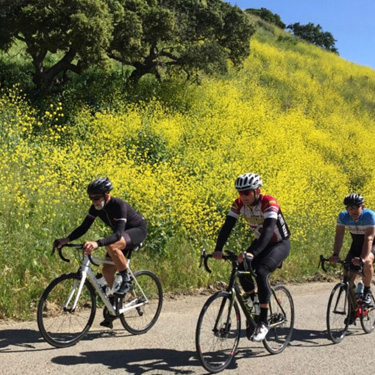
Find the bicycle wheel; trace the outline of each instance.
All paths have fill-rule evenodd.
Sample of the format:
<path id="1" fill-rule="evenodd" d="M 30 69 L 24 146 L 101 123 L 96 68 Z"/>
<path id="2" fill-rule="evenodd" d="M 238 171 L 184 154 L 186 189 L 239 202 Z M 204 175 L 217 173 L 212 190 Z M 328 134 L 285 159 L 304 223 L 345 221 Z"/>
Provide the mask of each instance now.
<path id="1" fill-rule="evenodd" d="M 372 301 L 370 305 L 362 305 L 362 309 L 360 317 L 361 325 L 365 333 L 371 333 L 375 328 L 375 309 L 374 288 L 374 281 L 372 281 L 371 287 L 371 291 Z"/>
<path id="2" fill-rule="evenodd" d="M 268 314 L 268 322 L 270 329 L 263 343 L 268 352 L 272 354 L 277 354 L 283 351 L 287 346 L 291 339 L 294 327 L 294 304 L 290 291 L 284 286 L 278 285 L 273 288 L 274 293 L 271 294 L 271 296 Z"/>
<path id="3" fill-rule="evenodd" d="M 133 307 L 119 316 L 122 324 L 127 331 L 133 334 L 142 334 L 148 331 L 156 322 L 160 314 L 163 302 L 163 293 L 161 284 L 156 275 L 149 271 L 145 270 L 142 270 L 134 273 L 135 280 L 132 280 L 134 289 L 130 292 L 126 294 L 124 298 L 120 302 L 122 307 Z"/>
<path id="4" fill-rule="evenodd" d="M 233 305 L 233 296 L 227 292 L 222 291 L 214 294 L 208 299 L 202 309 L 198 319 L 196 330 L 196 348 L 200 362 L 205 369 L 213 374 L 221 371 L 228 367 L 236 352 L 240 337 L 240 328 L 241 324 L 240 317 L 240 309 L 235 301 Z"/>
<path id="5" fill-rule="evenodd" d="M 75 344 L 87 333 L 93 322 L 96 310 L 96 303 L 95 292 L 88 280 L 84 284 L 75 310 L 71 312 L 71 309 L 77 294 L 80 282 L 80 276 L 75 273 L 62 275 L 51 282 L 45 290 L 38 304 L 37 319 L 39 330 L 46 341 L 50 344 L 56 347 L 67 347 Z"/>
<path id="6" fill-rule="evenodd" d="M 327 329 L 328 335 L 332 342 L 337 343 L 341 342 L 345 336 L 347 332 L 351 314 L 351 305 L 350 305 L 347 293 L 347 285 L 344 283 L 338 283 L 333 289 L 329 298 L 326 317 Z"/>

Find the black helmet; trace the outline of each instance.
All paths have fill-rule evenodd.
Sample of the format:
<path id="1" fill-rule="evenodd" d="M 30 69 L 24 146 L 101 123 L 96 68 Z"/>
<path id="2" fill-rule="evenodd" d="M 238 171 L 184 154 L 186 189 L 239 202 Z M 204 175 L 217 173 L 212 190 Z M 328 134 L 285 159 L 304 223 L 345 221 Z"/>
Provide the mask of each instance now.
<path id="1" fill-rule="evenodd" d="M 112 190 L 113 188 L 112 182 L 110 181 L 108 177 L 104 177 L 106 178 L 100 178 L 93 181 L 88 185 L 87 189 L 87 193 L 90 194 L 104 194 Z"/>
<path id="2" fill-rule="evenodd" d="M 364 202 L 364 198 L 359 194 L 353 193 L 348 195 L 344 198 L 344 202 L 343 202 L 345 206 L 361 206 Z"/>

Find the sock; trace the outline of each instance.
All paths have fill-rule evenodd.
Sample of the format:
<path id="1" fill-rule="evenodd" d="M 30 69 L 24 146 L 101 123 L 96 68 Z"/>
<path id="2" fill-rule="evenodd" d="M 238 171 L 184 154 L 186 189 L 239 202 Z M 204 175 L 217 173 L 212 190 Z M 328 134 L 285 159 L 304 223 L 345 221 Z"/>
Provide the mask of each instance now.
<path id="1" fill-rule="evenodd" d="M 268 324 L 267 320 L 268 308 L 264 308 L 262 307 L 261 306 L 260 311 L 259 321 L 262 322 L 267 325 Z"/>
<path id="2" fill-rule="evenodd" d="M 130 281 L 130 277 L 127 269 L 124 270 L 119 272 L 119 273 L 122 277 L 123 281 L 128 282 Z"/>

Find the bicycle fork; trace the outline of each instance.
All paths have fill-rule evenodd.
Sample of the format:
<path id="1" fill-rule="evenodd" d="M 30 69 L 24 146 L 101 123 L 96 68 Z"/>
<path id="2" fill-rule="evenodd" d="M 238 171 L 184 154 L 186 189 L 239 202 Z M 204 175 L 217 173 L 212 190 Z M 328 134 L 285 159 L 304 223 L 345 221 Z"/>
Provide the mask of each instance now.
<path id="1" fill-rule="evenodd" d="M 86 279 L 86 275 L 84 278 L 83 275 L 79 282 L 78 290 L 77 292 L 77 288 L 78 280 L 75 280 L 70 292 L 68 296 L 68 298 L 63 308 L 65 310 L 64 311 L 72 313 L 75 311 L 78 301 L 82 291 L 82 289 Z M 75 299 L 72 307 L 69 308 L 69 306 L 73 297 L 76 292 L 76 294 Z"/>
<path id="2" fill-rule="evenodd" d="M 75 312 L 78 302 L 82 292 L 82 290 L 87 278 L 87 274 L 89 267 L 89 259 L 87 255 L 86 255 L 81 268 L 78 272 L 81 275 L 80 280 L 75 280 L 68 296 L 67 300 L 64 305 L 63 310 L 71 313 Z M 71 302 L 74 295 L 75 295 L 74 303 L 73 303 L 72 307 L 68 308 Z M 78 291 L 77 288 L 77 284 L 78 286 Z M 79 286 L 78 284 L 79 281 Z"/>
<path id="3" fill-rule="evenodd" d="M 230 317 L 231 313 L 231 312 L 234 307 L 235 298 L 230 298 L 232 299 L 227 298 L 223 298 L 213 329 L 214 335 L 220 337 L 225 337 L 228 333 L 230 329 L 231 325 Z M 220 327 L 221 322 L 221 318 L 225 312 L 224 310 L 227 304 L 227 299 L 229 303 L 229 305 L 223 327 Z M 232 296 L 233 297 L 233 293 Z"/>

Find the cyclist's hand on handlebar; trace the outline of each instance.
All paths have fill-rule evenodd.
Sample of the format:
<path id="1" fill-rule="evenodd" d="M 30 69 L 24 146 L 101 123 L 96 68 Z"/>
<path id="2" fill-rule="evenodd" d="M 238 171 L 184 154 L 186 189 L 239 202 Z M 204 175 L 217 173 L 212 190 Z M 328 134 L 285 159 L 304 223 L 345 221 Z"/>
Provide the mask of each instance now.
<path id="1" fill-rule="evenodd" d="M 359 257 L 354 257 L 352 260 L 353 265 L 359 267 L 357 266 L 362 266 L 363 264 L 363 260 Z"/>
<path id="2" fill-rule="evenodd" d="M 94 241 L 89 241 L 85 242 L 85 243 L 83 247 L 84 249 L 84 255 L 91 254 L 91 252 L 97 248 L 98 248 L 98 243 Z"/>
<path id="3" fill-rule="evenodd" d="M 332 264 L 336 264 L 340 259 L 339 255 L 333 255 L 329 258 L 329 262 Z"/>
<path id="4" fill-rule="evenodd" d="M 242 263 L 244 258 L 244 253 L 246 258 L 247 258 L 251 261 L 254 257 L 252 253 L 246 252 L 244 252 L 239 254 L 237 259 L 239 263 Z"/>
<path id="5" fill-rule="evenodd" d="M 223 255 L 222 251 L 214 251 L 212 254 L 212 256 L 214 259 L 221 260 Z"/>
<path id="6" fill-rule="evenodd" d="M 53 247 L 59 249 L 65 245 L 69 242 L 69 238 L 61 238 L 59 239 L 55 239 L 54 244 L 53 242 Z"/>

